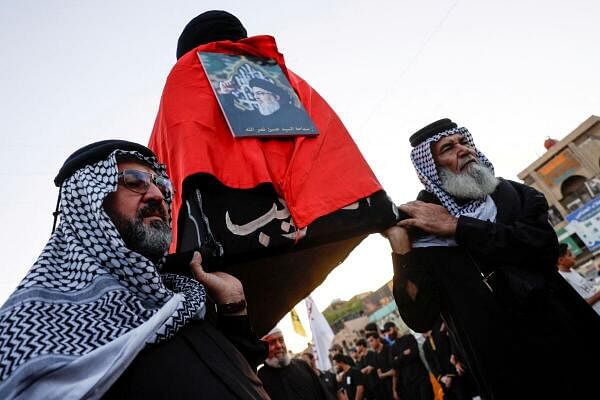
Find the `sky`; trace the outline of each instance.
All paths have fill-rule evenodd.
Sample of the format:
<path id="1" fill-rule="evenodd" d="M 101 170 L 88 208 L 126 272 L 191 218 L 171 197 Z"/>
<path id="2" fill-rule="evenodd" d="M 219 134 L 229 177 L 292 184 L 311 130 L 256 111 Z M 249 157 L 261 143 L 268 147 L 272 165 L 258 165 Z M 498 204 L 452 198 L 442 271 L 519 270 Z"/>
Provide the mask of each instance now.
<path id="1" fill-rule="evenodd" d="M 544 153 L 543 141 L 548 137 L 561 139 L 591 115 L 600 113 L 598 22 L 600 2 L 589 0 L 557 1 L 509 0 L 501 2 L 480 0 L 362 1 L 357 0 L 284 2 L 268 1 L 99 1 L 20 0 L 0 4 L 0 51 L 3 59 L 0 76 L 0 174 L 2 182 L 0 201 L 1 232 L 0 303 L 7 298 L 37 258 L 49 237 L 58 190 L 51 182 L 67 156 L 83 145 L 109 138 L 119 138 L 147 144 L 166 77 L 175 62 L 176 41 L 188 20 L 209 9 L 224 9 L 239 17 L 250 35 L 267 34 L 274 36 L 289 68 L 307 80 L 337 112 L 388 194 L 398 205 L 413 199 L 421 188 L 410 162 L 408 136 L 425 125 L 446 116 L 472 131 L 477 147 L 493 162 L 498 176 L 517 180 L 517 174 Z M 321 311 L 335 298 L 348 299 L 358 293 L 376 289 L 393 277 L 389 246 L 381 235 L 371 235 L 312 294 Z M 288 316 L 281 323 L 291 350 L 300 351 L 309 339 L 293 334 Z M 308 330 L 304 303 L 296 307 Z"/>

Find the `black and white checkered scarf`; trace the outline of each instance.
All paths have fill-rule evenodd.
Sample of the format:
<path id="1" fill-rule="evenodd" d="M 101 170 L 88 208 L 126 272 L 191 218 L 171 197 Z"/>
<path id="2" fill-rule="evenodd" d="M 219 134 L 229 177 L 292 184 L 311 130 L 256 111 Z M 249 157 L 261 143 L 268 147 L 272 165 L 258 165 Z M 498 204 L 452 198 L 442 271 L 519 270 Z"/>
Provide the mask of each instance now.
<path id="1" fill-rule="evenodd" d="M 471 214 L 475 212 L 485 204 L 485 200 L 473 200 L 462 205 L 458 205 L 455 199 L 443 189 L 431 151 L 431 144 L 438 141 L 442 138 L 450 135 L 459 134 L 466 138 L 470 146 L 475 149 L 476 155 L 484 166 L 489 168 L 493 173 L 493 166 L 489 160 L 476 148 L 471 135 L 467 129 L 463 127 L 459 127 L 438 133 L 412 149 L 411 154 L 411 158 L 420 180 L 424 185 L 426 190 L 434 194 L 448 211 L 451 214 L 456 217 L 465 214 Z"/>
<path id="2" fill-rule="evenodd" d="M 136 152 L 115 150 L 107 159 L 79 169 L 61 187 L 61 221 L 36 262 L 15 291 L 0 309 L 0 398 L 44 399 L 99 398 L 112 384 L 147 343 L 154 343 L 170 337 L 192 318 L 202 318 L 205 311 L 205 292 L 203 286 L 192 279 L 170 274 L 159 274 L 156 265 L 143 256 L 127 248 L 119 233 L 103 208 L 104 199 L 117 189 L 117 155 L 125 154 L 139 158 L 152 167 L 156 173 L 165 174 L 164 167 L 153 158 L 147 158 Z"/>

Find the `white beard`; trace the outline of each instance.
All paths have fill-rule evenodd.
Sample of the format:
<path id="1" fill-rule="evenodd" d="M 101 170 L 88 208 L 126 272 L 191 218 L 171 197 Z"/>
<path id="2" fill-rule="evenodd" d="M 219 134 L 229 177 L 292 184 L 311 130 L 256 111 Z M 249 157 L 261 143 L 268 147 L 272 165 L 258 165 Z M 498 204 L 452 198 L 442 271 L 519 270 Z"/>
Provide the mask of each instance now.
<path id="1" fill-rule="evenodd" d="M 443 188 L 446 192 L 455 197 L 461 199 L 482 199 L 494 192 L 499 182 L 490 169 L 478 163 L 472 163 L 464 172 L 457 174 L 445 168 L 441 168 L 438 172 Z"/>
<path id="2" fill-rule="evenodd" d="M 266 116 L 270 115 L 274 113 L 280 109 L 280 104 L 276 101 L 271 101 L 267 102 L 258 102 L 258 110 L 261 115 Z"/>
<path id="3" fill-rule="evenodd" d="M 265 360 L 265 363 L 269 366 L 275 368 L 281 368 L 289 365 L 291 361 L 290 355 L 286 353 L 284 356 L 280 357 L 270 357 Z"/>

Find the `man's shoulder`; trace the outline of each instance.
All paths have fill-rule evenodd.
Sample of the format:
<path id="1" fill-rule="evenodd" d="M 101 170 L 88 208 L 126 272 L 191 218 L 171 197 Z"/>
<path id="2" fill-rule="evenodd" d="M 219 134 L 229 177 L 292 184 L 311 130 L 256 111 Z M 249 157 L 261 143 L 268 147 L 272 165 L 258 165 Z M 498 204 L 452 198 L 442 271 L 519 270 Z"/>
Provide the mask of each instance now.
<path id="1" fill-rule="evenodd" d="M 499 190 L 506 189 L 507 187 L 511 187 L 518 192 L 524 192 L 532 194 L 538 194 L 543 196 L 543 194 L 536 189 L 523 183 L 518 182 L 507 179 L 502 178 L 498 178 L 500 182 L 497 188 Z"/>
<path id="2" fill-rule="evenodd" d="M 536 208 L 538 206 L 545 209 L 549 206 L 543 193 L 532 187 L 525 184 L 502 178 L 499 178 L 500 182 L 494 193 L 492 194 L 492 198 L 498 197 L 502 198 L 511 197 L 510 192 L 516 193 L 520 199 L 521 203 L 532 205 Z"/>
<path id="3" fill-rule="evenodd" d="M 410 333 L 406 333 L 402 335 L 396 340 L 402 343 L 403 342 L 409 342 L 416 341 L 415 337 L 411 334 Z"/>
<path id="4" fill-rule="evenodd" d="M 397 338 L 394 342 L 391 347 L 392 350 L 396 350 L 401 349 L 407 346 L 410 342 L 409 335 L 402 335 Z"/>
<path id="5" fill-rule="evenodd" d="M 258 368 L 257 374 L 261 379 L 272 376 L 281 372 L 281 368 L 274 368 L 270 366 L 265 363 L 259 370 Z"/>
<path id="6" fill-rule="evenodd" d="M 307 371 L 312 374 L 316 374 L 310 365 L 303 360 L 301 359 L 293 358 L 295 359 L 292 359 L 288 367 L 290 367 L 296 369 Z"/>

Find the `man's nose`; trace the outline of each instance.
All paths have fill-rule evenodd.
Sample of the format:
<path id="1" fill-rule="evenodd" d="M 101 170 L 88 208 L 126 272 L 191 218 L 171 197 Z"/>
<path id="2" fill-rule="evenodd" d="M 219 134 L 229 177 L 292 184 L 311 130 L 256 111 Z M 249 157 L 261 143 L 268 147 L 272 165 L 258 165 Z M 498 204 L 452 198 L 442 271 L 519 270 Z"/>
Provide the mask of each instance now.
<path id="1" fill-rule="evenodd" d="M 150 183 L 148 190 L 145 194 L 143 199 L 147 201 L 152 200 L 159 200 L 157 201 L 165 200 L 163 194 L 160 190 L 154 183 Z"/>
<path id="2" fill-rule="evenodd" d="M 473 153 L 473 149 L 468 145 L 460 143 L 460 144 L 456 145 L 458 146 L 458 153 L 459 157 L 463 157 L 467 155 L 472 155 Z"/>

